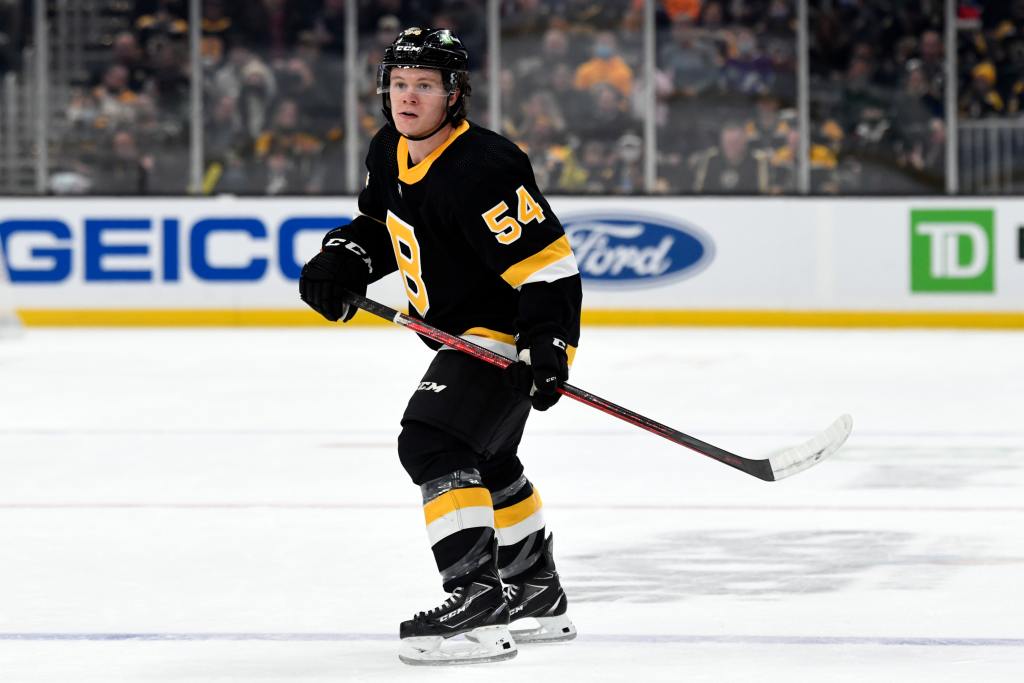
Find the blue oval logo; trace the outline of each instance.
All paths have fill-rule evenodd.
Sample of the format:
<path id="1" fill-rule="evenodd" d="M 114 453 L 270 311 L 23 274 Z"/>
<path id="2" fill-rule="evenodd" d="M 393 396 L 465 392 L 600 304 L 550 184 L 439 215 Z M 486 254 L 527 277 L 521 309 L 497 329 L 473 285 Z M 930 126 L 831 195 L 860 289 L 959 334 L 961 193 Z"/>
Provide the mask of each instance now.
<path id="1" fill-rule="evenodd" d="M 713 244 L 709 237 L 694 226 L 678 221 L 655 216 L 635 214 L 601 214 L 572 215 L 563 220 L 563 226 L 574 250 L 581 276 L 587 282 L 594 284 L 619 285 L 659 285 L 665 280 L 691 276 L 699 272 L 710 263 L 713 257 Z"/>

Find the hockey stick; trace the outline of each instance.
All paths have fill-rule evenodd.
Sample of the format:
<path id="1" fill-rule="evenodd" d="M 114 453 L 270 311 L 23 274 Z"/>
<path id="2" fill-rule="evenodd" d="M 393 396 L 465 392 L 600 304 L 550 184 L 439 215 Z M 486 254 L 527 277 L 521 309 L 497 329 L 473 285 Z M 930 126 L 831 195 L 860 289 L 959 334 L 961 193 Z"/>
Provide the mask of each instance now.
<path id="1" fill-rule="evenodd" d="M 566 383 L 559 389 L 560 393 L 720 462 L 765 481 L 774 481 L 791 476 L 811 467 L 840 448 L 852 430 L 852 417 L 844 414 L 825 430 L 805 443 L 778 451 L 766 459 L 747 459 L 652 420 L 570 384 Z M 418 334 L 501 368 L 514 363 L 510 359 L 471 342 L 438 329 L 420 320 L 362 296 L 349 292 L 346 299 L 361 309 L 414 331 Z"/>

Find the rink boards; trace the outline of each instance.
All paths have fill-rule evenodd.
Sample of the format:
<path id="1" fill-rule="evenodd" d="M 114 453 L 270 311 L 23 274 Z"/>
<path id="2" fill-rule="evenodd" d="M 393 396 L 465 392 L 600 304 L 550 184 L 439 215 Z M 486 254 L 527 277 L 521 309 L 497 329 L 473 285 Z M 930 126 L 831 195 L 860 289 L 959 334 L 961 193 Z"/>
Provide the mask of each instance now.
<path id="1" fill-rule="evenodd" d="M 1018 200 L 725 198 L 597 198 L 555 197 L 551 201 L 574 246 L 585 287 L 585 323 L 594 324 L 1024 327 L 1024 202 Z M 11 284 L 9 296 L 27 325 L 316 325 L 322 322 L 298 300 L 296 283 L 302 263 L 318 250 L 320 237 L 328 228 L 347 222 L 356 211 L 355 198 L 149 198 L 41 199 L 5 201 L 0 210 L 0 243 Z M 397 273 L 372 286 L 369 295 L 394 306 L 404 304 L 403 284 Z"/>

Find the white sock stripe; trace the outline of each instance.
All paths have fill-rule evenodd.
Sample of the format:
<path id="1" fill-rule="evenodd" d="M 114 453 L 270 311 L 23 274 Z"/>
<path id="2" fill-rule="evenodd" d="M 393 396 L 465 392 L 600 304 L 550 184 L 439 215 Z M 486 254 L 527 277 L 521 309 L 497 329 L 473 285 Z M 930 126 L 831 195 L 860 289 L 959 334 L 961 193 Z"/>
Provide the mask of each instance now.
<path id="1" fill-rule="evenodd" d="M 482 506 L 474 506 L 457 509 L 444 515 L 427 525 L 427 532 L 432 546 L 444 538 L 461 530 L 476 527 L 494 527 L 494 521 L 493 508 Z"/>

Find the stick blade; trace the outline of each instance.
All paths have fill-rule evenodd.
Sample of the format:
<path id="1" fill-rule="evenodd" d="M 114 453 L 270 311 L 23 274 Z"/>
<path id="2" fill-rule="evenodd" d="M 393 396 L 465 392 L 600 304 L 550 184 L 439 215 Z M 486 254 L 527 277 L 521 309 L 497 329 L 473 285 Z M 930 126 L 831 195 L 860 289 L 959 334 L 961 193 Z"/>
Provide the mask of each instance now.
<path id="1" fill-rule="evenodd" d="M 769 457 L 773 477 L 775 481 L 792 476 L 811 467 L 838 450 L 846 440 L 852 431 L 853 421 L 849 414 L 844 414 L 832 423 L 827 429 L 803 444 L 785 449 Z"/>

